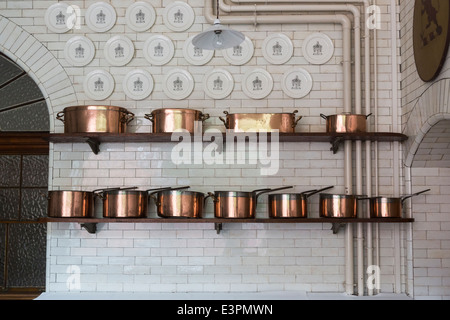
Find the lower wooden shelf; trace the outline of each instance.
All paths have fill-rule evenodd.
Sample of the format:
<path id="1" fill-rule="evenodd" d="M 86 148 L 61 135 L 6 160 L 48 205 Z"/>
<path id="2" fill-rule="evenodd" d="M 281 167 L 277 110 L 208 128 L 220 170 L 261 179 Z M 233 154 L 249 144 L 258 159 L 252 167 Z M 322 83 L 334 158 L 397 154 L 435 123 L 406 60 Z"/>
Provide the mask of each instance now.
<path id="1" fill-rule="evenodd" d="M 351 223 L 410 223 L 414 222 L 414 219 L 404 218 L 376 218 L 372 219 L 364 218 L 345 218 L 304 218 L 282 219 L 266 219 L 262 218 L 250 219 L 231 219 L 209 218 L 194 219 L 180 218 L 42 218 L 38 220 L 43 223 L 50 222 L 81 223 L 79 224 L 90 233 L 96 233 L 96 225 L 99 223 L 214 223 L 215 229 L 219 234 L 222 229 L 222 224 L 227 223 L 262 223 L 266 224 L 307 223 L 331 223 L 332 225 L 333 234 L 337 234 L 341 226 Z"/>

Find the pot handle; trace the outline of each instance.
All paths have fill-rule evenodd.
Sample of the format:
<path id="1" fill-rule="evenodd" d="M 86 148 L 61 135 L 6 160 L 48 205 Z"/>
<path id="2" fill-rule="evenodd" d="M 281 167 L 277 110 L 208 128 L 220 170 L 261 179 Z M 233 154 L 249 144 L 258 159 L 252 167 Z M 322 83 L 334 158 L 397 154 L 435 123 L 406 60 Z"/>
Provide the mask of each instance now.
<path id="1" fill-rule="evenodd" d="M 201 112 L 200 119 L 203 123 L 204 121 L 210 118 L 210 115 L 206 113 L 207 114 L 202 113 Z"/>
<path id="2" fill-rule="evenodd" d="M 154 115 L 152 114 L 145 114 L 144 118 L 152 122 L 153 124 L 154 120 Z"/>
<path id="3" fill-rule="evenodd" d="M 184 186 L 182 187 L 174 187 L 176 188 L 170 187 L 165 187 L 154 189 L 150 189 L 145 191 L 147 192 L 152 191 L 149 195 L 150 196 L 153 194 L 157 193 L 161 191 L 170 190 L 181 190 L 190 188 L 190 186 Z"/>
<path id="4" fill-rule="evenodd" d="M 412 197 L 417 196 L 424 193 L 431 191 L 431 189 L 428 189 L 426 190 L 412 194 L 412 195 L 405 196 L 401 198 L 401 201 L 402 203 L 406 200 Z"/>
<path id="5" fill-rule="evenodd" d="M 334 186 L 331 186 L 317 190 L 310 191 L 308 192 L 304 192 L 307 193 L 306 196 L 308 198 L 320 192 L 326 191 L 331 189 L 335 187 Z"/>
<path id="6" fill-rule="evenodd" d="M 64 117 L 65 113 L 64 111 L 57 113 L 56 119 L 62 121 L 64 124 L 65 122 Z"/>
<path id="7" fill-rule="evenodd" d="M 374 114 L 372 113 L 371 113 L 367 115 L 366 118 L 367 119 Z"/>
<path id="8" fill-rule="evenodd" d="M 131 112 L 127 111 L 125 111 L 122 117 L 121 122 L 128 124 L 133 120 L 134 120 L 135 114 Z"/>
<path id="9" fill-rule="evenodd" d="M 208 195 L 204 198 L 204 202 L 206 202 L 206 199 L 210 197 L 212 198 L 214 202 L 217 202 L 217 198 L 214 193 L 210 192 L 208 192 Z"/>
<path id="10" fill-rule="evenodd" d="M 284 187 L 273 189 L 264 189 L 252 191 L 255 193 L 255 192 L 259 192 L 260 193 L 256 194 L 256 200 L 257 200 L 259 196 L 265 193 L 279 191 L 284 190 L 291 189 L 294 187 L 292 186 L 287 186 L 289 187 Z"/>
<path id="11" fill-rule="evenodd" d="M 149 196 L 151 198 L 154 200 L 156 206 L 158 207 L 162 204 L 158 202 L 157 197 L 153 194 L 158 192 L 152 192 L 154 193 L 150 193 Z"/>
<path id="12" fill-rule="evenodd" d="M 326 120 L 328 119 L 328 116 L 324 115 L 325 114 L 320 114 L 320 117 Z"/>
<path id="13" fill-rule="evenodd" d="M 299 113 L 298 112 L 298 110 L 295 110 L 293 113 L 294 123 L 292 124 L 292 128 L 296 128 L 296 127 L 298 123 L 303 117 L 304 116 L 299 116 L 296 120 L 295 118 L 295 114 Z"/>
<path id="14" fill-rule="evenodd" d="M 228 117 L 227 118 L 226 120 L 221 117 L 218 118 L 224 123 L 226 129 L 229 129 L 229 124 Z M 229 112 L 225 111 L 223 113 L 228 116 Z"/>

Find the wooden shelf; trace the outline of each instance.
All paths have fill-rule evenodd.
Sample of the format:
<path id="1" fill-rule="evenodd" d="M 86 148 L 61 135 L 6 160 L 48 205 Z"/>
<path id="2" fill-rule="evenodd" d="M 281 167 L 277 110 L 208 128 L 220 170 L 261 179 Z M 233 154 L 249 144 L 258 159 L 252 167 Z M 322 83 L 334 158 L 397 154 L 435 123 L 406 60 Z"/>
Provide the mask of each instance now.
<path id="1" fill-rule="evenodd" d="M 75 133 L 73 134 L 49 134 L 47 137 L 48 141 L 55 143 L 88 143 L 95 154 L 100 153 L 100 146 L 102 143 L 125 142 L 177 142 L 172 140 L 172 133 L 127 133 L 121 134 L 99 133 Z M 345 141 L 381 141 L 390 142 L 397 141 L 402 142 L 407 140 L 408 136 L 398 133 L 368 133 L 346 134 L 312 133 L 279 133 L 279 142 L 325 142 L 333 144 L 331 149 L 335 154 L 338 150 L 339 144 Z M 231 134 L 237 138 L 248 136 L 244 133 L 223 133 L 223 141 L 226 142 L 225 136 Z M 271 134 L 267 133 L 267 138 L 271 139 Z M 204 142 L 210 142 L 206 139 L 203 139 Z M 257 136 L 259 140 L 260 135 Z"/>
<path id="2" fill-rule="evenodd" d="M 43 223 L 50 222 L 78 223 L 90 233 L 96 233 L 96 224 L 101 223 L 214 223 L 215 229 L 219 234 L 222 229 L 222 224 L 227 223 L 256 223 L 273 224 L 300 223 L 304 224 L 323 223 L 331 223 L 333 232 L 337 234 L 341 226 L 351 223 L 378 223 L 410 223 L 414 222 L 414 219 L 401 218 L 386 218 L 366 219 L 353 218 L 349 219 L 339 218 L 305 218 L 283 219 L 266 219 L 262 218 L 258 219 L 230 219 L 208 218 L 193 219 L 181 218 L 42 218 L 38 221 Z"/>

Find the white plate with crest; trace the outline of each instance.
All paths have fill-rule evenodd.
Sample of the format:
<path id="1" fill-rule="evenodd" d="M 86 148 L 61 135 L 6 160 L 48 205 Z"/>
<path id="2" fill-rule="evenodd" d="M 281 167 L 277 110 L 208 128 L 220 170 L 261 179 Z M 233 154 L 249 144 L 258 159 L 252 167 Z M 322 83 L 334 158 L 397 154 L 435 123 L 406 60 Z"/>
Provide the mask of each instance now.
<path id="1" fill-rule="evenodd" d="M 191 6 L 184 2 L 179 1 L 175 1 L 167 6 L 164 10 L 163 16 L 164 20 L 164 24 L 171 30 L 177 32 L 181 32 L 185 31 L 191 27 L 195 19 L 195 15 L 194 11 Z"/>
<path id="2" fill-rule="evenodd" d="M 124 36 L 114 36 L 107 41 L 104 48 L 104 54 L 105 58 L 111 65 L 116 66 L 123 66 L 129 63 L 132 59 L 134 55 L 135 49 L 132 41 L 128 37 Z"/>
<path id="3" fill-rule="evenodd" d="M 250 61 L 253 56 L 254 52 L 254 47 L 253 43 L 251 39 L 245 36 L 245 40 L 239 45 L 228 49 L 222 50 L 222 53 L 225 60 L 232 65 L 236 65 L 238 66 L 243 65 Z"/>
<path id="4" fill-rule="evenodd" d="M 114 79 L 111 74 L 106 71 L 102 70 L 94 70 L 87 75 L 85 79 L 83 84 L 84 86 L 84 90 L 86 94 L 90 99 L 97 100 L 104 100 L 110 96 L 113 92 L 115 86 Z"/>
<path id="5" fill-rule="evenodd" d="M 114 26 L 116 21 L 117 15 L 113 7 L 109 4 L 105 2 L 98 2 L 93 4 L 88 8 L 86 12 L 85 21 L 88 27 L 93 31 L 103 33 L 101 32 L 106 32 L 110 30 Z"/>
<path id="6" fill-rule="evenodd" d="M 223 99 L 230 95 L 233 90 L 234 86 L 234 80 L 230 72 L 226 70 L 222 69 L 214 69 L 206 74 L 203 81 L 203 85 L 205 93 L 210 97 L 218 100 Z"/>
<path id="7" fill-rule="evenodd" d="M 156 12 L 154 8 L 147 2 L 141 1 L 134 3 L 127 8 L 126 15 L 126 22 L 129 27 L 133 30 L 138 32 L 142 32 L 146 31 L 151 28 L 154 24 L 156 20 Z"/>
<path id="8" fill-rule="evenodd" d="M 244 75 L 242 82 L 242 89 L 245 94 L 249 97 L 253 99 L 258 99 L 256 100 L 262 99 L 268 96 L 271 92 L 273 88 L 273 79 L 269 72 L 261 68 L 257 68 L 249 71 Z"/>
<path id="9" fill-rule="evenodd" d="M 297 68 L 285 72 L 282 78 L 281 85 L 283 92 L 292 98 L 302 98 L 309 94 L 312 89 L 313 84 L 313 80 L 309 72 L 302 68 Z"/>
<path id="10" fill-rule="evenodd" d="M 67 62 L 73 66 L 85 66 L 90 63 L 93 59 L 95 55 L 95 46 L 91 40 L 83 36 L 75 36 L 67 41 L 64 50 L 64 55 Z"/>
<path id="11" fill-rule="evenodd" d="M 171 39 L 165 36 L 161 35 L 154 35 L 147 39 L 144 44 L 143 50 L 144 56 L 148 62 L 154 65 L 164 65 L 168 63 L 173 57 L 175 52 L 175 48 L 173 43 Z"/>
<path id="12" fill-rule="evenodd" d="M 123 89 L 126 95 L 130 98 L 134 100 L 142 100 L 148 97 L 152 93 L 154 86 L 154 82 L 151 74 L 144 70 L 140 69 L 136 69 L 129 72 L 125 77 L 123 81 Z"/>
<path id="13" fill-rule="evenodd" d="M 293 54 L 293 46 L 292 42 L 290 38 L 284 34 L 272 34 L 265 39 L 262 45 L 262 52 L 264 57 L 269 63 L 279 65 L 283 64 L 289 61 Z"/>
<path id="14" fill-rule="evenodd" d="M 334 53 L 334 45 L 332 40 L 326 34 L 320 33 L 314 33 L 306 38 L 303 43 L 302 49 L 305 59 L 310 63 L 316 65 L 321 65 L 326 63 L 333 57 Z"/>
<path id="15" fill-rule="evenodd" d="M 192 44 L 192 39 L 196 36 L 192 36 L 185 41 L 183 49 L 183 55 L 184 57 L 190 64 L 199 66 L 207 64 L 213 57 L 215 51 L 211 50 L 204 50 L 200 48 L 196 47 Z"/>
<path id="16" fill-rule="evenodd" d="M 164 78 L 162 85 L 163 85 L 163 90 L 168 97 L 175 100 L 181 100 L 187 98 L 192 92 L 194 88 L 194 80 L 192 76 L 188 71 L 181 69 L 173 69 L 168 72 Z"/>
<path id="17" fill-rule="evenodd" d="M 69 5 L 64 3 L 55 3 L 49 7 L 46 11 L 45 16 L 45 21 L 47 26 L 50 31 L 57 33 L 64 33 L 70 30 L 69 25 L 69 18 L 71 15 L 68 11 Z M 73 11 L 72 14 L 76 14 Z"/>

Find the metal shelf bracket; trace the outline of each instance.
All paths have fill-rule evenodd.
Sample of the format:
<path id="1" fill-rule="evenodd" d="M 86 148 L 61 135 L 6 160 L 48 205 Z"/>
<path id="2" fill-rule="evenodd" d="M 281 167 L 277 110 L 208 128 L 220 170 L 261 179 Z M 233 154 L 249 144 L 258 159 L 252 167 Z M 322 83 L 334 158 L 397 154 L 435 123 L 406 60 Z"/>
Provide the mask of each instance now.
<path id="1" fill-rule="evenodd" d="M 222 223 L 214 223 L 216 232 L 218 233 L 216 234 L 220 234 L 220 233 L 223 228 L 223 227 Z"/>
<path id="2" fill-rule="evenodd" d="M 346 223 L 332 223 L 332 229 L 331 229 L 335 235 L 339 233 L 340 229 L 346 225 Z"/>
<path id="3" fill-rule="evenodd" d="M 85 229 L 88 233 L 93 234 L 95 234 L 97 230 L 97 223 L 83 223 L 79 225 L 81 226 L 81 228 Z"/>
<path id="4" fill-rule="evenodd" d="M 97 156 L 100 151 L 100 144 L 101 144 L 99 140 L 89 137 L 86 141 L 90 147 L 93 153 Z"/>

